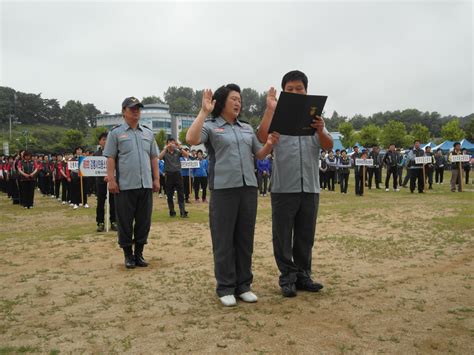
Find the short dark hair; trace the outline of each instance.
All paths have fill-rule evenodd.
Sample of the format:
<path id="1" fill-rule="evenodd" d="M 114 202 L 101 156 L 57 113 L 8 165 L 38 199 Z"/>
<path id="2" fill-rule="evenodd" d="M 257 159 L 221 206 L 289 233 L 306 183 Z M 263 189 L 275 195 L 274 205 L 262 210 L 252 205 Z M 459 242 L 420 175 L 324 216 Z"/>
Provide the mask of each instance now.
<path id="1" fill-rule="evenodd" d="M 340 152 L 342 151 L 340 149 L 336 149 L 335 151 L 337 154 L 338 150 Z"/>
<path id="2" fill-rule="evenodd" d="M 347 152 L 344 148 L 342 151 L 341 149 L 341 155 L 343 152 L 347 153 Z"/>
<path id="3" fill-rule="evenodd" d="M 107 138 L 108 134 L 107 130 L 106 132 L 101 133 L 98 138 L 98 142 L 99 141 L 104 138 Z"/>
<path id="4" fill-rule="evenodd" d="M 302 82 L 307 92 L 308 80 L 308 79 L 306 75 L 302 72 L 297 70 L 294 70 L 287 73 L 283 76 L 281 86 L 282 86 L 282 90 L 284 90 L 287 83 L 293 81 L 302 81 Z"/>
<path id="5" fill-rule="evenodd" d="M 227 84 L 227 85 L 219 87 L 214 93 L 212 99 L 217 101 L 216 102 L 214 108 L 211 114 L 213 118 L 219 117 L 221 114 L 225 106 L 226 101 L 228 96 L 231 91 L 235 91 L 239 93 L 240 95 L 241 91 L 241 90 L 239 86 L 235 84 Z"/>
<path id="6" fill-rule="evenodd" d="M 460 145 L 462 144 L 459 142 L 455 142 L 453 145 L 453 147 L 457 147 L 455 146 Z"/>
<path id="7" fill-rule="evenodd" d="M 422 142 L 418 139 L 416 139 L 415 138 L 414 143 L 419 142 L 417 143 L 421 143 Z"/>
<path id="8" fill-rule="evenodd" d="M 166 144 L 170 143 L 168 142 L 176 141 L 175 138 L 171 137 L 166 140 Z"/>
<path id="9" fill-rule="evenodd" d="M 32 154 L 32 153 L 26 150 L 23 152 L 23 157 L 30 156 L 31 158 Z"/>
<path id="10" fill-rule="evenodd" d="M 197 154 L 201 153 L 202 155 L 203 153 L 204 152 L 200 149 L 198 149 L 196 153 Z"/>
<path id="11" fill-rule="evenodd" d="M 80 146 L 78 146 L 74 148 L 74 153 L 76 153 L 78 149 L 82 149 L 80 150 L 83 151 L 83 148 Z"/>

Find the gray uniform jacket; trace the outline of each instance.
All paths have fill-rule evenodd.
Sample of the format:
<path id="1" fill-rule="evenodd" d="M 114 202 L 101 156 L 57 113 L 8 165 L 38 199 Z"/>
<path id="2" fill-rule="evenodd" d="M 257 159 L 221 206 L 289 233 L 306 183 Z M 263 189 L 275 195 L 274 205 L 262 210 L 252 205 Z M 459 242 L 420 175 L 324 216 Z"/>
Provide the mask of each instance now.
<path id="1" fill-rule="evenodd" d="M 294 136 L 280 135 L 279 143 L 273 147 L 274 152 L 273 169 L 271 179 L 272 193 L 297 193 L 301 192 L 312 193 L 320 193 L 319 174 L 319 161 L 321 146 L 317 135 L 307 136 Z"/>
<path id="2" fill-rule="evenodd" d="M 145 126 L 139 124 L 137 129 L 133 130 L 129 125 L 125 123 L 114 128 L 109 132 L 103 154 L 104 156 L 114 158 L 116 162 L 116 177 L 120 190 L 127 190 L 143 188 L 152 188 L 153 186 L 151 163 L 151 158 L 158 156 L 158 148 L 152 130 Z"/>
<path id="3" fill-rule="evenodd" d="M 238 120 L 232 125 L 220 116 L 214 119 L 209 119 L 205 121 L 201 132 L 201 143 L 203 143 L 208 151 L 209 165 L 209 190 L 218 189 L 234 188 L 245 186 L 252 186 L 257 187 L 257 181 L 254 169 L 254 160 L 253 156 L 262 148 L 251 126 Z"/>

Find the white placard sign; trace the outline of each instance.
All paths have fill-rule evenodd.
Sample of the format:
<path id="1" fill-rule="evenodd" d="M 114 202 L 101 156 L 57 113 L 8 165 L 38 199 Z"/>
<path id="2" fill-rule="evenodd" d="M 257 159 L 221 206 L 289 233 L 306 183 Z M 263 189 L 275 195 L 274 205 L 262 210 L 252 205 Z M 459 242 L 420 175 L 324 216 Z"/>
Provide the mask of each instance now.
<path id="1" fill-rule="evenodd" d="M 107 176 L 107 157 L 101 156 L 89 156 L 85 157 L 79 157 L 79 168 L 81 176 L 93 176 L 98 177 L 103 176 Z"/>
<path id="2" fill-rule="evenodd" d="M 373 166 L 373 159 L 355 159 L 355 165 L 358 166 Z"/>
<path id="3" fill-rule="evenodd" d="M 199 168 L 200 166 L 200 161 L 198 160 L 191 160 L 187 161 L 181 161 L 181 168 L 184 169 Z"/>
<path id="4" fill-rule="evenodd" d="M 470 155 L 452 155 L 451 158 L 451 162 L 469 162 L 470 160 Z"/>
<path id="5" fill-rule="evenodd" d="M 424 156 L 420 157 L 415 157 L 415 163 L 418 164 L 429 164 L 433 162 L 432 160 L 432 156 Z"/>
<path id="6" fill-rule="evenodd" d="M 77 171 L 78 169 L 78 163 L 79 165 L 78 161 L 69 161 L 67 162 L 68 164 L 68 169 L 71 171 Z"/>

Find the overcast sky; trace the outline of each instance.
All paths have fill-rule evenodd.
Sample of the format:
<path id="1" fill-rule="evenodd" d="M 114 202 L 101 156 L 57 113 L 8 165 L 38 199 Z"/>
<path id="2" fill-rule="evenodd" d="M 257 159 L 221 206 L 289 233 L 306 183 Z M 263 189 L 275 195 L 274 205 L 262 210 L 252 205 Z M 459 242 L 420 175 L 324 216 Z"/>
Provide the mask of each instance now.
<path id="1" fill-rule="evenodd" d="M 23 92 L 42 93 L 43 98 L 57 98 L 63 106 L 70 99 L 94 103 L 100 111 L 119 112 L 121 101 L 127 96 L 161 95 L 170 86 L 188 86 L 195 89 L 212 88 L 231 82 L 263 92 L 273 85 L 280 91 L 281 76 L 289 70 L 300 69 L 309 76 L 309 94 L 329 95 L 325 111 L 330 115 L 334 109 L 340 114 L 351 116 L 358 113 L 367 115 L 381 111 L 410 108 L 464 116 L 474 112 L 473 69 L 473 1 L 427 1 L 405 2 L 400 1 L 290 2 L 144 2 L 80 1 L 76 2 L 10 1 L 0 0 L 1 24 L 0 84 Z"/>

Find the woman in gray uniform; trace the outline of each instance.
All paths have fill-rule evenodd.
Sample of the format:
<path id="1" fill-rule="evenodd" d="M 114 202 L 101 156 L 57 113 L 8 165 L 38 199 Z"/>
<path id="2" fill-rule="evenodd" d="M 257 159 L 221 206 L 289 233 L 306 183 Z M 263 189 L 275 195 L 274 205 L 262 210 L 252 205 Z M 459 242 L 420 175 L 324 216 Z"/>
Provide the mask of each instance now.
<path id="1" fill-rule="evenodd" d="M 240 88 L 233 83 L 219 88 L 213 95 L 211 90 L 204 90 L 201 110 L 187 133 L 186 140 L 190 145 L 205 144 L 208 152 L 209 164 L 209 187 L 211 191 L 209 214 L 217 287 L 216 292 L 224 306 L 236 306 L 236 296 L 245 302 L 257 302 L 257 296 L 250 290 L 253 277 L 251 268 L 257 205 L 257 181 L 254 171 L 254 154 L 257 159 L 262 159 L 272 151 L 272 145 L 278 142 L 278 134 L 272 135 L 267 139 L 266 144 L 262 147 L 249 124 L 243 122 L 238 119 L 242 106 Z M 274 101 L 267 99 L 267 102 L 274 105 Z M 206 119 L 210 113 L 213 119 Z"/>

